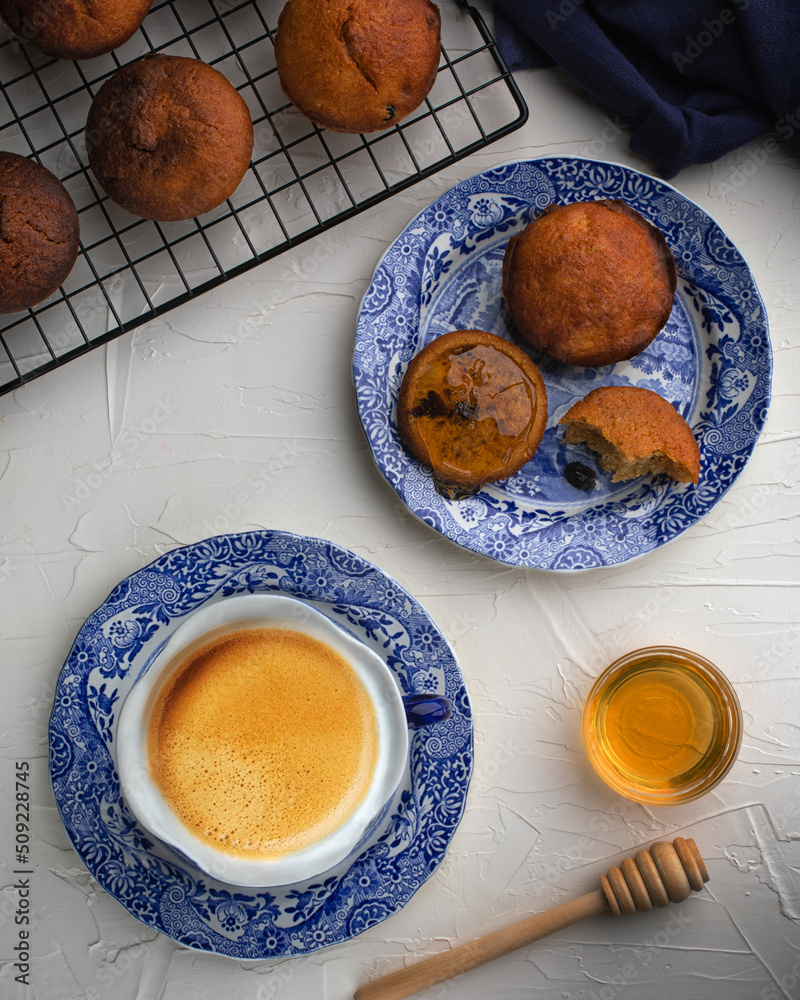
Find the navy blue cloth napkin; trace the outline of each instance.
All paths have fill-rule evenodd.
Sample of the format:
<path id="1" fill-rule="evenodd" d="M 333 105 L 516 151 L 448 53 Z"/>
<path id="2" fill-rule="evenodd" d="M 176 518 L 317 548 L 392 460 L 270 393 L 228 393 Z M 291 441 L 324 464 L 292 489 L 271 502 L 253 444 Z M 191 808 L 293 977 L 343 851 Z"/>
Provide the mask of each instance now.
<path id="1" fill-rule="evenodd" d="M 665 0 L 496 0 L 495 36 L 500 50 L 511 69 L 558 64 L 615 123 L 631 131 L 630 148 L 647 158 L 666 179 L 692 164 L 709 162 L 761 135 L 769 134 L 765 156 L 781 141 L 800 138 L 800 0 L 684 0 L 675 4 Z"/>

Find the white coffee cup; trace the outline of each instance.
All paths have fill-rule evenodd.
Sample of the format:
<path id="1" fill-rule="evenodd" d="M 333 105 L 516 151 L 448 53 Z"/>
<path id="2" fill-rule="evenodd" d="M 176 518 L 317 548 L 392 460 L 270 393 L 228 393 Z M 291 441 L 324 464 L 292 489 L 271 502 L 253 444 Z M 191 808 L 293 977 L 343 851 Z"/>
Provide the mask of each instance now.
<path id="1" fill-rule="evenodd" d="M 393 673 L 379 655 L 311 605 L 287 595 L 264 593 L 225 598 L 193 612 L 172 634 L 164 648 L 132 688 L 121 709 L 116 735 L 117 766 L 123 796 L 142 826 L 210 876 L 233 885 L 262 888 L 301 882 L 317 876 L 354 857 L 388 822 L 395 795 L 405 772 L 408 758 L 407 710 Z M 276 858 L 251 858 L 227 852 L 201 839 L 188 829 L 166 801 L 152 774 L 148 751 L 149 721 L 160 692 L 193 652 L 230 633 L 256 628 L 292 630 L 323 642 L 347 661 L 356 673 L 374 709 L 378 733 L 375 763 L 365 796 L 337 829 L 309 846 Z M 432 699 L 431 722 L 449 715 L 445 699 Z"/>

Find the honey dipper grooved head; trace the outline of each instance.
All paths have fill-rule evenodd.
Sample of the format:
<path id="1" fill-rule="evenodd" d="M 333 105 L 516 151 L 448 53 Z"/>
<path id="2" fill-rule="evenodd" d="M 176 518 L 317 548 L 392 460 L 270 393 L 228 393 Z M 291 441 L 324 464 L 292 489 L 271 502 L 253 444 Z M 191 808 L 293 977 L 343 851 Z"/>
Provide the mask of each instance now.
<path id="1" fill-rule="evenodd" d="M 677 837 L 673 843 L 655 842 L 649 850 L 641 850 L 632 858 L 625 859 L 619 867 L 612 867 L 606 875 L 601 875 L 600 880 L 609 907 L 615 916 L 650 910 L 653 905 L 662 907 L 671 902 L 681 902 L 693 892 L 701 889 L 709 876 L 694 841 Z"/>

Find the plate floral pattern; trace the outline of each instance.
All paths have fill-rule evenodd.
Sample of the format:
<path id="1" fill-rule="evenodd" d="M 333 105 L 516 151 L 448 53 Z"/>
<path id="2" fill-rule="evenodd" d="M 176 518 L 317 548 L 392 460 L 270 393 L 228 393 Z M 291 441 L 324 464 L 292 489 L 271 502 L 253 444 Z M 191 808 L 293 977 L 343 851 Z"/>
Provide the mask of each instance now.
<path id="1" fill-rule="evenodd" d="M 473 761 L 473 733 L 469 701 L 457 663 L 444 637 L 414 598 L 372 564 L 332 543 L 273 530 L 214 538 L 167 553 L 120 583 L 82 627 L 59 677 L 50 725 L 50 773 L 55 799 L 74 848 L 97 881 L 139 919 L 192 949 L 245 959 L 300 955 L 349 939 L 399 910 L 440 864 L 463 812 Z M 395 800 L 389 828 L 353 862 L 310 882 L 263 891 L 232 887 L 209 878 L 142 830 L 121 796 L 115 763 L 115 722 L 125 696 L 186 615 L 201 606 L 237 593 L 278 591 L 307 601 L 383 656 L 395 674 L 403 693 L 437 693 L 453 702 L 452 716 L 434 727 L 410 731 L 410 768 Z"/>
<path id="2" fill-rule="evenodd" d="M 377 466 L 408 508 L 426 523 L 462 547 L 512 565 L 558 571 L 576 571 L 619 564 L 660 547 L 692 526 L 720 500 L 741 472 L 755 446 L 766 417 L 770 396 L 772 359 L 765 308 L 750 271 L 739 251 L 704 211 L 670 185 L 624 166 L 574 157 L 551 157 L 507 163 L 457 184 L 415 218 L 385 253 L 362 302 L 356 330 L 353 368 L 359 414 Z M 663 232 L 677 262 L 678 288 L 669 322 L 647 349 L 629 361 L 596 369 L 563 365 L 538 355 L 520 342 L 501 295 L 502 259 L 508 240 L 550 204 L 603 198 L 624 200 Z M 398 439 L 396 417 L 397 394 L 408 362 L 428 342 L 451 329 L 482 329 L 511 339 L 528 351 L 540 367 L 548 389 L 549 424 L 543 442 L 533 459 L 510 479 L 488 485 L 467 501 L 447 501 L 435 491 L 430 471 L 407 453 Z M 557 423 L 572 403 L 600 384 L 630 384 L 652 389 L 666 397 L 689 422 L 701 446 L 702 467 L 699 484 L 678 484 L 662 475 L 615 484 L 599 469 L 596 488 L 588 495 L 567 484 L 562 472 L 570 460 L 593 464 L 589 452 L 564 442 Z"/>

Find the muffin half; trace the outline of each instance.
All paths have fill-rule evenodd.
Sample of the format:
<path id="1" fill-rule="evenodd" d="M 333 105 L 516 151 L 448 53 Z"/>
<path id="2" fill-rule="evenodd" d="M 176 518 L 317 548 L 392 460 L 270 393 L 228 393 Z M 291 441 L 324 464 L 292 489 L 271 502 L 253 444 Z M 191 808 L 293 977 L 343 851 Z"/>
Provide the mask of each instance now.
<path id="1" fill-rule="evenodd" d="M 568 442 L 585 445 L 598 454 L 601 467 L 613 473 L 612 481 L 626 481 L 648 473 L 665 473 L 679 482 L 699 482 L 700 450 L 691 428 L 670 403 L 656 392 L 641 387 L 625 386 L 603 386 L 594 390 L 571 407 L 558 423 L 566 425 L 565 437 Z"/>
<path id="2" fill-rule="evenodd" d="M 520 348 L 498 336 L 484 331 L 468 330 L 443 334 L 420 351 L 410 362 L 402 383 L 398 400 L 398 430 L 405 447 L 421 461 L 431 467 L 437 490 L 448 499 L 458 499 L 475 494 L 485 483 L 503 479 L 515 473 L 532 458 L 542 440 L 547 422 L 547 393 L 538 367 Z"/>

